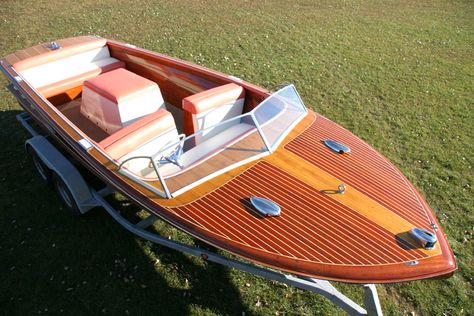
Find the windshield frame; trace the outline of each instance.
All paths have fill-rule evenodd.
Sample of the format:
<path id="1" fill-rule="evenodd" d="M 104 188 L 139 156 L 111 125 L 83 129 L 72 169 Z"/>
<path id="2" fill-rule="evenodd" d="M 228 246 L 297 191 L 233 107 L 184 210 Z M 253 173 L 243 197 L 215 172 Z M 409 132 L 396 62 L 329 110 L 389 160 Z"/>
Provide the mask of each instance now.
<path id="1" fill-rule="evenodd" d="M 272 153 L 276 150 L 291 131 L 306 115 L 308 111 L 294 85 L 292 84 L 283 87 L 270 95 L 261 102 L 252 110 L 201 130 L 161 149 L 156 153 L 150 156 L 132 156 L 121 162 L 118 167 L 118 171 L 129 178 L 153 191 L 161 196 L 169 199 L 177 196 L 210 179 L 244 164 L 259 159 Z M 201 134 L 209 130 L 228 123 L 234 120 L 245 118 L 249 117 L 255 125 L 255 127 L 267 150 L 258 154 L 223 167 L 173 192 L 170 191 L 166 183 L 166 179 L 174 176 L 168 176 L 164 177 L 159 170 L 161 165 L 160 160 L 164 157 L 159 154 L 168 151 L 179 144 L 192 139 Z M 285 99 L 285 97 L 279 94 L 287 90 L 291 90 L 297 98 L 298 105 L 301 109 L 301 114 L 283 130 L 271 144 L 262 129 L 283 113 L 279 113 L 274 117 L 263 123 L 259 123 L 255 113 L 260 110 L 267 104 L 276 98 L 281 98 Z M 124 164 L 134 159 L 144 159 L 142 158 L 150 159 L 150 164 L 153 168 L 156 176 L 152 181 L 159 180 L 164 191 L 158 190 L 149 184 L 149 180 L 140 179 L 140 177 L 127 169 Z M 219 152 L 213 155 L 214 156 L 220 153 Z M 192 168 L 194 166 L 184 168 Z"/>

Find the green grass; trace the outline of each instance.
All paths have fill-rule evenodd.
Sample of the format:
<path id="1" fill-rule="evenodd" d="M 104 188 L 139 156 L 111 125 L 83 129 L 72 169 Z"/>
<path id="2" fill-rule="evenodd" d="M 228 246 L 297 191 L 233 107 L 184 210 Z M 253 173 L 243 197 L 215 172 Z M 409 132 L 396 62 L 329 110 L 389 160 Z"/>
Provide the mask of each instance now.
<path id="1" fill-rule="evenodd" d="M 307 105 L 351 130 L 372 145 L 399 167 L 421 192 L 436 213 L 458 259 L 459 269 L 451 279 L 377 286 L 386 315 L 408 314 L 413 311 L 418 315 L 472 315 L 474 311 L 473 171 L 474 79 L 474 6 L 473 1 L 319 1 L 244 2 L 222 1 L 133 1 L 64 1 L 56 3 L 44 0 L 3 0 L 0 5 L 1 56 L 38 43 L 81 34 L 94 34 L 131 43 L 228 73 L 269 88 L 286 81 L 295 83 Z M 23 144 L 28 136 L 15 120 L 15 115 L 22 110 L 3 87 L 0 91 L 0 272 L 0 314 L 11 315 L 56 314 L 233 314 L 342 314 L 340 310 L 321 297 L 209 263 L 140 240 L 123 229 L 100 209 L 79 218 L 69 215 L 61 206 L 52 190 L 42 185 L 33 174 L 33 166 L 23 152 Z M 191 243 L 198 243 L 167 224 L 157 227 L 165 236 Z M 340 287 L 361 303 L 362 297 L 360 287 L 341 284 Z M 134 210 L 129 203 L 118 198 L 116 202 Z M 0 86 L 6 86 L 6 80 L 2 76 Z"/>

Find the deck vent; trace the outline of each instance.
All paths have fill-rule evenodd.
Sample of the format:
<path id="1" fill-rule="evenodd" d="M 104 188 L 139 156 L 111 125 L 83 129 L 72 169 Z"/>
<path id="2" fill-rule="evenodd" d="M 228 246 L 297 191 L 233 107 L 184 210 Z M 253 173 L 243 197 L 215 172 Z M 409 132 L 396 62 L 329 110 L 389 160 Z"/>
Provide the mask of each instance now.
<path id="1" fill-rule="evenodd" d="M 419 228 L 413 228 L 410 232 L 413 237 L 417 240 L 419 241 L 420 245 L 424 248 L 429 250 L 433 249 L 437 241 L 437 238 L 435 234 L 427 230 Z"/>
<path id="2" fill-rule="evenodd" d="M 272 201 L 264 198 L 253 196 L 249 198 L 252 205 L 253 205 L 258 212 L 266 216 L 280 216 L 281 211 L 281 207 L 279 205 Z"/>
<path id="3" fill-rule="evenodd" d="M 331 140 L 328 139 L 323 141 L 325 145 L 335 152 L 342 154 L 347 154 L 351 151 L 349 147 L 341 143 Z"/>

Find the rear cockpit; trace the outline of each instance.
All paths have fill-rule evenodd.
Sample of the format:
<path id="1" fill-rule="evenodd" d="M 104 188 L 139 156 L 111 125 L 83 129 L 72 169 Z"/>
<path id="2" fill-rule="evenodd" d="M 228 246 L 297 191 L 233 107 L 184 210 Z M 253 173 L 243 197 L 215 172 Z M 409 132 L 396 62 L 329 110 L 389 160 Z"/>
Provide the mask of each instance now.
<path id="1" fill-rule="evenodd" d="M 167 197 L 174 196 L 222 172 L 272 152 L 290 128 L 307 112 L 298 97 L 293 96 L 285 101 L 283 95 L 263 107 L 255 108 L 263 101 L 262 94 L 245 88 L 220 74 L 201 69 L 163 56 L 135 50 L 129 46 L 106 41 L 100 38 L 90 38 L 86 41 L 70 45 L 20 61 L 13 66 L 23 78 L 65 116 L 93 145 L 115 163 L 121 172 L 141 183 L 159 180 L 162 186 L 161 194 Z"/>

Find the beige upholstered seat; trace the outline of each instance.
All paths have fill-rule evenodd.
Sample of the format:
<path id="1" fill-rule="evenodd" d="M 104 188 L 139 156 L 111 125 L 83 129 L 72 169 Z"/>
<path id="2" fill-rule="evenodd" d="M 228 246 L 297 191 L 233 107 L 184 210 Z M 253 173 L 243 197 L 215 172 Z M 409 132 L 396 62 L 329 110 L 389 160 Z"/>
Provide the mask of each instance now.
<path id="1" fill-rule="evenodd" d="M 191 121 L 184 124 L 189 128 L 184 132 L 189 135 L 217 124 L 231 118 L 242 114 L 245 96 L 245 91 L 241 86 L 232 83 L 206 90 L 183 99 L 183 109 L 185 112 L 185 118 Z M 200 143 L 212 137 L 238 123 L 233 121 L 232 123 L 223 125 L 213 128 L 208 129 L 201 134 L 196 136 L 196 144 Z"/>
<path id="2" fill-rule="evenodd" d="M 143 145 L 154 140 L 167 133 L 170 133 L 170 137 L 163 138 L 163 144 L 161 146 L 154 142 L 152 152 L 146 154 L 153 154 L 161 147 L 170 141 L 178 141 L 178 135 L 173 117 L 170 112 L 163 109 L 161 109 L 131 124 L 108 137 L 98 144 L 113 158 L 117 160 L 139 148 Z"/>
<path id="3" fill-rule="evenodd" d="M 105 131 L 111 134 L 129 125 L 138 119 L 154 112 L 165 106 L 164 101 L 159 88 L 157 84 L 149 80 L 124 69 L 117 69 L 85 81 L 82 95 L 81 108 L 81 113 L 95 123 Z"/>
<path id="4" fill-rule="evenodd" d="M 24 79 L 42 95 L 48 98 L 64 92 L 73 88 L 80 87 L 84 81 L 105 72 L 126 66 L 123 62 L 111 57 L 105 39 L 99 39 L 91 41 L 53 50 L 47 53 L 25 59 L 14 64 L 13 67 L 22 75 Z"/>

